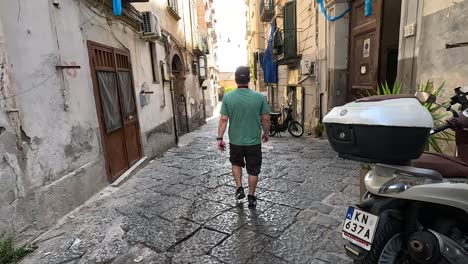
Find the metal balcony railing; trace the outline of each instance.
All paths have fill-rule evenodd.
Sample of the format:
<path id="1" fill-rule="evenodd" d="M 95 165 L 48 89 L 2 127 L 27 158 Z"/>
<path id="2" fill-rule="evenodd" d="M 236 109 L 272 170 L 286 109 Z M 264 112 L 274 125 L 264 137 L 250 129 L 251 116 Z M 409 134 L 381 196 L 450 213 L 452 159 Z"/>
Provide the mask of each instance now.
<path id="1" fill-rule="evenodd" d="M 273 18 L 275 15 L 275 7 L 274 0 L 261 0 L 260 5 L 260 20 L 263 22 L 270 22 Z"/>

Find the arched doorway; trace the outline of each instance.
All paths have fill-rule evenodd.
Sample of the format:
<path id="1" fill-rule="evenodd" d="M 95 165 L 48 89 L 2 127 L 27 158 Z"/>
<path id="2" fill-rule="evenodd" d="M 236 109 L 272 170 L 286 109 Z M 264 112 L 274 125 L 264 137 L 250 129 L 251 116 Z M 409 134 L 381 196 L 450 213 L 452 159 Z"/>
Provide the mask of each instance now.
<path id="1" fill-rule="evenodd" d="M 187 101 L 185 90 L 185 77 L 183 65 L 181 58 L 177 53 L 172 57 L 171 66 L 171 71 L 175 78 L 173 81 L 173 93 L 172 91 L 173 101 L 174 123 L 176 127 L 176 142 L 179 136 L 189 132 L 188 122 Z"/>

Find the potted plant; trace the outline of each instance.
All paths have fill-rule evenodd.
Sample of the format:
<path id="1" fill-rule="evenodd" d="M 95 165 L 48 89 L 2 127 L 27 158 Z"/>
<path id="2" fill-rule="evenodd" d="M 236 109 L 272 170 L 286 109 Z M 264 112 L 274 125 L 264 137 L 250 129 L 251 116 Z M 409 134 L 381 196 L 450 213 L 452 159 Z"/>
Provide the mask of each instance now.
<path id="1" fill-rule="evenodd" d="M 314 131 L 315 137 L 319 138 L 323 138 L 322 137 L 324 133 L 324 127 L 322 123 L 320 122 L 314 127 Z"/>

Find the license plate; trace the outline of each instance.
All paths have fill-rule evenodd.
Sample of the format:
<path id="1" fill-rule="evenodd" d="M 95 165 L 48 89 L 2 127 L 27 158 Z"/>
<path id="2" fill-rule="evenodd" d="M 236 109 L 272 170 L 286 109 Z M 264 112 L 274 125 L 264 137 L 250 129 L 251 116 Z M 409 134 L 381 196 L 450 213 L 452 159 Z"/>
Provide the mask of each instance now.
<path id="1" fill-rule="evenodd" d="M 371 246 L 378 223 L 378 216 L 373 215 L 353 207 L 349 207 L 345 220 L 342 233 L 342 237 L 347 240 L 356 245 L 365 249 L 366 250 L 370 250 Z"/>

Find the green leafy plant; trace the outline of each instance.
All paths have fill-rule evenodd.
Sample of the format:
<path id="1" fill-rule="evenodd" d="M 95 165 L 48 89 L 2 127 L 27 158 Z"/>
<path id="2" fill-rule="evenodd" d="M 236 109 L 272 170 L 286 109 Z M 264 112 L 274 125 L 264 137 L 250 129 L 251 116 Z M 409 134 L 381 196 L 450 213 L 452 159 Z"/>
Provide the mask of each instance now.
<path id="1" fill-rule="evenodd" d="M 3 264 L 12 264 L 17 263 L 24 257 L 29 253 L 33 250 L 24 247 L 16 247 L 14 244 L 14 240 L 10 237 L 6 237 L 5 234 L 1 234 L 0 237 L 0 263 Z"/>
<path id="2" fill-rule="evenodd" d="M 449 131 L 446 130 L 435 135 L 431 135 L 428 140 L 428 145 L 426 149 L 432 148 L 435 152 L 443 152 L 442 148 L 442 144 L 445 143 L 453 142 L 455 139 L 454 135 Z M 436 127 L 444 125 L 448 114 L 443 107 L 432 103 L 423 103 L 423 106 L 425 106 L 431 114 L 434 120 L 434 124 Z M 402 89 L 398 82 L 395 82 L 391 88 L 386 81 L 377 86 L 376 91 L 377 95 L 393 95 L 400 94 Z M 427 80 L 427 82 L 418 86 L 418 90 L 426 92 L 432 94 L 437 97 L 442 93 L 445 83 L 442 83 L 438 88 L 434 87 L 433 82 Z M 368 92 L 368 96 L 371 96 L 372 94 Z"/>
<path id="3" fill-rule="evenodd" d="M 450 142 L 454 142 L 455 138 L 454 134 L 447 130 L 430 136 L 428 142 L 428 147 L 430 147 L 437 152 L 442 152 L 441 142 L 449 143 Z M 434 125 L 437 127 L 444 125 L 446 120 L 448 116 L 448 112 L 441 105 L 437 105 L 433 103 L 422 103 L 428 110 L 431 114 L 434 120 Z M 437 97 L 442 93 L 445 82 L 440 85 L 437 89 L 433 84 L 433 82 L 427 81 L 426 83 L 419 85 L 418 90 L 429 93 Z"/>
<path id="4" fill-rule="evenodd" d="M 237 88 L 234 87 L 228 87 L 224 88 L 224 94 L 226 94 L 230 92 L 231 92 Z"/>
<path id="5" fill-rule="evenodd" d="M 320 121 L 314 128 L 314 133 L 316 137 L 321 138 L 323 135 L 324 131 L 324 127 L 322 123 Z"/>
<path id="6" fill-rule="evenodd" d="M 401 88 L 397 81 L 396 80 L 391 88 L 390 87 L 387 82 L 386 80 L 385 82 L 378 85 L 376 91 L 377 95 L 385 95 L 400 94 Z"/>
<path id="7" fill-rule="evenodd" d="M 360 95 L 363 97 L 371 96 L 376 95 L 393 95 L 400 94 L 401 90 L 401 86 L 399 85 L 397 81 L 395 81 L 392 87 L 389 86 L 387 81 L 384 81 L 386 82 L 377 85 L 375 92 L 372 92 L 368 90 L 364 93 L 360 92 Z"/>

